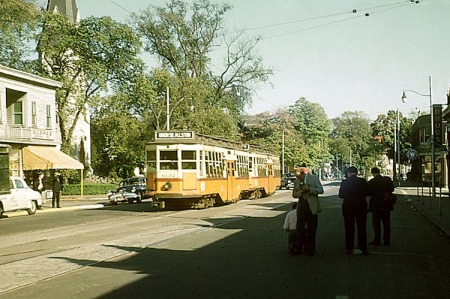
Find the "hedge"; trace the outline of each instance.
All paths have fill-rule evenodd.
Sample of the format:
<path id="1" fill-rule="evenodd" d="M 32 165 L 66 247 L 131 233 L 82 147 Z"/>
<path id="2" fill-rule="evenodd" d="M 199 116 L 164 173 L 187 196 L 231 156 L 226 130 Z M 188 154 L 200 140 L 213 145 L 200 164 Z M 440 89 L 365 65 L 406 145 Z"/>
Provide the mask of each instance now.
<path id="1" fill-rule="evenodd" d="M 107 194 L 109 190 L 116 190 L 117 188 L 117 184 L 109 184 L 99 183 L 95 184 L 89 183 L 91 184 L 84 184 L 83 187 L 83 194 L 86 195 L 98 195 Z M 63 194 L 66 195 L 81 195 L 81 189 L 80 184 L 64 184 L 63 187 Z"/>

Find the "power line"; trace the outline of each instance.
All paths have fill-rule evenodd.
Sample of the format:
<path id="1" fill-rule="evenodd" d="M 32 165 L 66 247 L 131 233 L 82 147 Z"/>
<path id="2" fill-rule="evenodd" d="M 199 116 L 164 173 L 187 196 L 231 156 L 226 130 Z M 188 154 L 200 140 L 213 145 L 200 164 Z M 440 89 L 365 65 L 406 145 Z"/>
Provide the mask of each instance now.
<path id="1" fill-rule="evenodd" d="M 118 7 L 127 12 L 131 14 L 132 14 L 132 12 L 123 7 L 112 0 L 109 0 L 109 1 Z"/>
<path id="2" fill-rule="evenodd" d="M 398 2 L 390 4 L 376 6 L 359 10 L 364 12 L 385 7 L 389 7 L 384 9 L 369 13 L 362 14 L 342 19 L 336 20 L 321 24 L 303 28 L 301 29 L 283 33 L 278 34 L 266 37 L 261 37 L 260 40 L 265 40 L 280 37 L 297 33 L 301 32 L 315 29 L 342 22 L 350 21 L 351 20 L 362 17 L 367 17 L 371 14 L 376 14 L 387 11 L 403 7 L 404 6 L 411 5 L 411 3 L 418 4 L 409 0 L 404 1 Z M 305 20 L 310 20 L 329 17 L 330 16 L 334 16 L 351 13 L 355 14 L 359 11 L 355 9 L 350 12 L 335 14 L 313 18 L 305 19 Z M 300 22 L 298 21 L 282 23 L 283 25 L 296 22 Z M 262 27 L 265 28 L 269 27 L 271 25 L 267 25 Z M 277 24 L 273 26 L 280 26 L 281 24 Z"/>
<path id="3" fill-rule="evenodd" d="M 401 4 L 406 5 L 410 5 L 409 4 L 405 4 L 405 1 L 400 1 L 398 2 L 389 4 L 381 5 L 365 8 L 360 10 L 354 9 L 352 11 L 348 11 L 340 13 L 335 13 L 321 16 L 313 17 L 302 19 L 273 24 L 256 27 L 250 28 L 245 29 L 245 31 L 250 31 L 269 28 L 275 27 L 304 22 L 333 17 L 350 14 L 354 14 L 360 11 L 367 11 L 380 8 L 386 7 L 390 7 L 395 6 Z M 407 1 L 410 2 L 410 0 Z"/>

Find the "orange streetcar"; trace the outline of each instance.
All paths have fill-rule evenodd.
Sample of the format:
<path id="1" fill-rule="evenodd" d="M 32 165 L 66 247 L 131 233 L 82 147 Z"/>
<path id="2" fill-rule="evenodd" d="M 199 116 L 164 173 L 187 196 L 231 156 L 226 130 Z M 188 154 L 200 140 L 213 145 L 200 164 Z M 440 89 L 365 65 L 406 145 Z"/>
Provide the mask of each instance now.
<path id="1" fill-rule="evenodd" d="M 254 199 L 271 195 L 280 185 L 280 160 L 278 156 L 265 152 L 258 148 L 238 142 L 200 134 L 189 131 L 156 131 L 154 142 L 146 144 L 147 195 L 152 197 L 154 201 L 164 207 L 205 208 L 235 202 L 241 199 Z"/>

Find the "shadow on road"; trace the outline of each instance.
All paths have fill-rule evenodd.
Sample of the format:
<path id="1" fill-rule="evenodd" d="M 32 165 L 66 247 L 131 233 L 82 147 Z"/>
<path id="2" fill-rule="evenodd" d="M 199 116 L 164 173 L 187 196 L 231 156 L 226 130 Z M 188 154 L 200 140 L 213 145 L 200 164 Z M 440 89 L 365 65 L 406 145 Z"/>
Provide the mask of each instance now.
<path id="1" fill-rule="evenodd" d="M 400 199 L 394 220 L 394 231 L 398 244 L 390 247 L 372 248 L 370 256 L 348 256 L 344 254 L 344 237 L 341 213 L 336 197 L 323 197 L 324 211 L 319 217 L 319 224 L 316 256 L 289 256 L 287 252 L 287 235 L 281 227 L 285 216 L 285 212 L 290 209 L 290 205 L 260 203 L 261 208 L 274 208 L 278 216 L 266 217 L 243 217 L 236 221 L 225 219 L 203 219 L 212 225 L 199 225 L 200 231 L 145 248 L 116 245 L 102 245 L 124 251 L 124 255 L 107 261 L 56 257 L 84 266 L 88 265 L 96 270 L 95 275 L 109 274 L 112 269 L 139 277 L 130 282 L 117 282 L 115 289 L 104 293 L 96 298 L 146 298 L 154 296 L 164 298 L 298 298 L 297 294 L 301 294 L 300 298 L 334 298 L 338 295 L 347 295 L 351 298 L 422 298 L 423 290 L 429 290 L 429 284 L 432 280 L 437 295 L 450 294 L 450 288 L 446 282 L 449 273 L 450 261 L 439 254 L 439 262 L 435 261 L 432 256 L 421 252 L 422 248 L 415 246 L 418 237 L 425 233 L 420 222 L 415 221 L 416 230 L 405 233 L 405 224 L 398 223 L 413 215 L 406 202 Z M 70 279 L 77 279 L 76 275 L 86 275 L 85 271 L 81 271 Z M 426 280 L 421 274 L 424 270 L 428 275 Z M 137 205 L 129 205 L 128 208 L 136 208 Z"/>

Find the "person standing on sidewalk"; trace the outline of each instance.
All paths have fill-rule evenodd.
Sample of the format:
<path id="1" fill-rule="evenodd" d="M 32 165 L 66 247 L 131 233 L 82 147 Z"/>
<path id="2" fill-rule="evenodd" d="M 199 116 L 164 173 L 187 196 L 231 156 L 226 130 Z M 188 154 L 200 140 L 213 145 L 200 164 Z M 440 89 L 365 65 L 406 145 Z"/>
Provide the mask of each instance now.
<path id="1" fill-rule="evenodd" d="M 372 214 L 372 224 L 374 232 L 374 237 L 373 241 L 369 243 L 370 245 L 379 246 L 381 245 L 381 222 L 383 225 L 383 239 L 384 245 L 389 246 L 391 233 L 390 222 L 390 211 L 393 210 L 393 206 L 385 199 L 394 191 L 394 186 L 392 180 L 388 177 L 382 176 L 379 168 L 375 167 L 371 171 L 374 178 L 368 182 L 370 195 L 369 210 Z"/>
<path id="2" fill-rule="evenodd" d="M 316 234 L 318 223 L 318 214 L 321 210 L 318 194 L 324 194 L 324 189 L 317 175 L 309 173 L 306 165 L 302 166 L 296 167 L 295 174 L 297 178 L 294 182 L 294 186 L 292 195 L 294 198 L 298 198 L 297 213 L 298 254 L 302 253 L 303 249 L 311 256 L 315 255 Z"/>
<path id="3" fill-rule="evenodd" d="M 353 254 L 357 252 L 354 250 L 355 228 L 355 221 L 357 228 L 357 232 L 358 248 L 364 256 L 369 254 L 367 247 L 367 234 L 366 230 L 367 212 L 367 203 L 366 198 L 369 194 L 369 189 L 367 181 L 363 178 L 359 178 L 357 175 L 357 171 L 356 167 L 349 167 L 347 170 L 348 178 L 342 181 L 339 191 L 339 197 L 343 199 L 342 210 L 343 217 L 344 217 L 345 230 L 346 254 Z"/>
<path id="4" fill-rule="evenodd" d="M 60 208 L 60 196 L 63 186 L 62 188 L 61 176 L 59 172 L 55 172 L 52 182 L 52 194 L 53 192 L 52 201 L 52 207 L 55 208 L 55 204 L 57 208 Z"/>
<path id="5" fill-rule="evenodd" d="M 44 182 L 43 184 L 44 174 L 39 172 L 38 174 L 37 172 L 38 177 L 34 180 L 33 184 L 33 188 L 36 192 L 37 191 L 42 194 L 42 193 L 45 189 Z"/>

